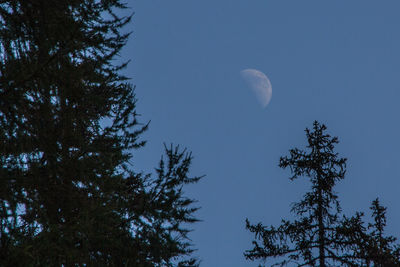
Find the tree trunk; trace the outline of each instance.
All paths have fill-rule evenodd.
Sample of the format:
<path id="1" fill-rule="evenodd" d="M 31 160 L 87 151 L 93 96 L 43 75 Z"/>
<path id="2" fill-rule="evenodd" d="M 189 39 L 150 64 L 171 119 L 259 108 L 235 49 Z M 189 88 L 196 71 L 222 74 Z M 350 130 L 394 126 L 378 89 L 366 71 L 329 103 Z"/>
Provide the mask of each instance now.
<path id="1" fill-rule="evenodd" d="M 323 220 L 322 207 L 323 205 L 322 200 L 323 202 L 322 195 L 322 191 L 319 187 L 318 192 L 318 208 L 317 213 L 318 221 L 318 225 L 319 231 L 318 229 L 319 241 L 318 239 L 319 245 L 319 259 L 320 267 L 324 267 L 326 266 L 325 261 L 325 230 Z"/>

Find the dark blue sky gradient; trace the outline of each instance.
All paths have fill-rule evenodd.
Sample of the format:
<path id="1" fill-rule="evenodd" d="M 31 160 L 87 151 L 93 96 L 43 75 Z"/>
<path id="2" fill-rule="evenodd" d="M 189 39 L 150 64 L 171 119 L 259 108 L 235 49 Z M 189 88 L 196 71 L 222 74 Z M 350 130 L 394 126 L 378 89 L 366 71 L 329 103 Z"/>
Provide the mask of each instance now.
<path id="1" fill-rule="evenodd" d="M 372 200 L 380 196 L 383 205 L 388 206 L 388 232 L 400 237 L 399 189 L 400 185 L 400 126 L 399 122 L 400 76 L 400 1 L 339 0 L 335 1 L 299 0 L 212 0 L 195 1 L 191 0 L 142 0 L 129 3 L 135 13 L 133 23 L 126 29 L 134 32 L 121 57 L 133 60 L 125 72 L 137 87 L 138 109 L 143 121 L 151 120 L 150 129 L 143 137 L 149 142 L 144 149 L 135 153 L 136 169 L 150 171 L 156 166 L 163 149 L 163 142 L 179 144 L 193 151 L 194 159 L 192 175 L 207 175 L 200 183 L 188 188 L 188 194 L 197 199 L 202 208 L 197 215 L 203 222 L 196 224 L 191 236 L 198 249 L 197 255 L 203 260 L 202 266 L 257 266 L 257 262 L 244 261 L 243 252 L 251 247 L 252 236 L 245 229 L 245 217 L 254 222 L 278 225 L 282 218 L 291 218 L 290 204 L 300 199 L 309 186 L 305 179 L 289 181 L 289 171 L 277 168 L 279 157 L 287 154 L 289 149 L 295 147 L 304 148 L 306 142 L 304 130 L 316 119 L 326 124 L 329 132 L 340 140 L 337 150 L 341 156 L 348 158 L 347 178 L 336 187 L 345 214 L 352 215 L 356 210 L 367 211 Z M 271 80 L 273 91 L 272 101 L 265 109 L 261 108 L 252 92 L 241 78 L 239 72 L 247 68 L 254 68 L 264 72 Z"/>

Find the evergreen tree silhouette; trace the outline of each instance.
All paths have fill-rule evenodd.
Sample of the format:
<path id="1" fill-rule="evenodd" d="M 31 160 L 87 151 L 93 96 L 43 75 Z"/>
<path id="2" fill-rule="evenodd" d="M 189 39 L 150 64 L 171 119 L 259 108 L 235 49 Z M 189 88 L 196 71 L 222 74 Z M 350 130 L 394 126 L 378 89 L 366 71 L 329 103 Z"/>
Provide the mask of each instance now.
<path id="1" fill-rule="evenodd" d="M 273 227 L 265 227 L 261 224 L 252 225 L 246 219 L 246 228 L 255 234 L 256 239 L 261 239 L 262 245 L 253 240 L 254 248 L 245 252 L 245 257 L 250 260 L 257 259 L 265 259 L 271 257 L 286 256 L 288 257 L 276 265 L 298 264 L 298 266 L 318 266 L 323 267 L 328 266 L 328 262 L 340 261 L 340 256 L 335 250 L 334 230 L 333 226 L 338 222 L 338 215 L 341 211 L 337 195 L 333 192 L 333 188 L 336 183 L 344 178 L 346 165 L 346 158 L 338 158 L 338 154 L 334 152 L 334 145 L 339 142 L 337 138 L 325 133 L 326 127 L 315 120 L 312 131 L 306 129 L 308 152 L 296 148 L 291 149 L 289 157 L 281 157 L 279 167 L 284 168 L 289 167 L 292 173 L 291 180 L 304 176 L 309 177 L 311 184 L 311 191 L 306 193 L 301 201 L 293 205 L 292 211 L 301 218 L 292 222 L 283 220 L 282 225 L 277 228 Z"/>
<path id="2" fill-rule="evenodd" d="M 260 224 L 253 225 L 246 218 L 246 227 L 255 237 L 252 249 L 245 251 L 244 255 L 247 260 L 260 260 L 265 261 L 271 258 L 277 259 L 273 266 L 317 266 L 321 267 L 334 266 L 370 266 L 389 267 L 400 266 L 400 247 L 393 243 L 397 240 L 392 236 L 386 237 L 382 233 L 386 224 L 385 208 L 380 205 L 378 199 L 374 200 L 371 209 L 373 214 L 374 224 L 370 223 L 367 228 L 363 220 L 363 213 L 357 212 L 355 216 L 350 217 L 342 216 L 340 204 L 337 195 L 333 189 L 337 182 L 345 178 L 347 159 L 341 158 L 334 151 L 335 146 L 338 142 L 338 137 L 332 137 L 326 133 L 326 126 L 315 121 L 312 130 L 306 129 L 307 147 L 305 151 L 297 148 L 291 149 L 289 156 L 281 157 L 279 165 L 282 169 L 289 168 L 292 174 L 291 181 L 300 177 L 308 177 L 311 184 L 311 190 L 304 195 L 300 202 L 293 204 L 291 211 L 300 218 L 294 221 L 282 220 L 282 224 L 277 227 Z"/>
<path id="3" fill-rule="evenodd" d="M 197 182 L 200 177 L 190 177 L 189 172 L 192 156 L 186 150 L 171 146 L 165 148 L 166 155 L 161 161 L 155 177 L 134 171 L 132 166 L 133 158 L 132 152 L 145 144 L 138 138 L 147 128 L 147 124 L 140 124 L 137 118 L 134 88 L 120 72 L 128 63 L 114 64 L 129 35 L 120 31 L 130 22 L 132 16 L 120 16 L 120 10 L 127 7 L 118 0 L 6 0 L 0 2 L 0 266 L 173 266 L 193 266 L 198 264 L 192 257 L 192 245 L 187 236 L 187 225 L 197 221 L 193 213 L 198 209 L 192 205 L 194 200 L 185 197 L 182 187 L 187 184 Z"/>
<path id="4" fill-rule="evenodd" d="M 355 216 L 348 218 L 345 215 L 341 224 L 337 229 L 336 241 L 343 252 L 342 256 L 347 258 L 352 263 L 348 266 L 363 266 L 386 267 L 400 267 L 400 245 L 395 243 L 398 240 L 392 236 L 385 236 L 384 232 L 386 224 L 386 208 L 381 205 L 379 200 L 377 197 L 372 203 L 370 208 L 372 212 L 373 223 L 369 223 L 367 225 L 362 221 L 364 214 L 361 212 L 357 212 Z"/>

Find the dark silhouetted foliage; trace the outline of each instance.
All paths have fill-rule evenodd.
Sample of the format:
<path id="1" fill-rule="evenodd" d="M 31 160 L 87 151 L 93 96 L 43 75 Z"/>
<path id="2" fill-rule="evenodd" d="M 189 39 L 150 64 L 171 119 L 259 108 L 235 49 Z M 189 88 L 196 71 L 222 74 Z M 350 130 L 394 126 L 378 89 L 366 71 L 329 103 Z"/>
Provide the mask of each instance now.
<path id="1" fill-rule="evenodd" d="M 9 0 L 0 2 L 0 266 L 173 266 L 193 266 L 197 264 L 196 260 L 191 258 L 192 247 L 187 236 L 186 223 L 195 223 L 193 201 L 183 195 L 182 187 L 187 184 L 197 182 L 199 178 L 189 178 L 188 173 L 192 158 L 190 153 L 173 147 L 166 147 L 166 157 L 161 162 L 156 177 L 134 172 L 132 168 L 132 151 L 143 146 L 144 142 L 139 140 L 140 135 L 148 127 L 137 122 L 134 89 L 119 72 L 126 64 L 115 65 L 116 57 L 126 42 L 129 34 L 121 33 L 121 28 L 131 20 L 131 16 L 119 16 L 116 12 L 127 7 L 118 0 Z"/>
<path id="2" fill-rule="evenodd" d="M 386 208 L 380 205 L 379 199 L 374 199 L 370 208 L 372 212 L 373 223 L 368 223 L 367 227 L 362 220 L 364 215 L 360 212 L 356 213 L 356 215 L 350 218 L 344 217 L 344 218 L 341 224 L 337 229 L 337 243 L 340 244 L 343 249 L 343 257 L 346 257 L 351 264 L 347 266 L 364 266 L 387 267 L 391 267 L 400 266 L 400 245 L 395 243 L 397 239 L 392 236 L 385 236 L 384 231 L 386 224 Z"/>
<path id="3" fill-rule="evenodd" d="M 245 258 L 251 260 L 265 260 L 275 257 L 278 261 L 271 266 L 390 266 L 384 264 L 398 264 L 399 248 L 391 244 L 396 240 L 392 237 L 384 238 L 382 235 L 385 224 L 385 209 L 379 205 L 378 200 L 374 201 L 372 207 L 375 224 L 370 224 L 367 228 L 372 232 L 368 232 L 362 221 L 362 212 L 350 218 L 341 215 L 341 210 L 338 198 L 333 189 L 336 183 L 344 178 L 346 170 L 346 159 L 338 157 L 338 154 L 334 152 L 334 146 L 338 143 L 338 139 L 326 133 L 326 126 L 315 121 L 312 130 L 306 129 L 306 133 L 308 145 L 306 151 L 295 148 L 290 150 L 290 155 L 286 157 L 281 157 L 279 167 L 284 168 L 289 167 L 292 173 L 291 180 L 301 177 L 309 177 L 311 184 L 311 190 L 305 194 L 301 201 L 293 205 L 291 211 L 300 218 L 294 221 L 282 220 L 282 224 L 278 227 L 261 225 L 261 223 L 253 225 L 246 219 L 246 228 L 255 235 L 252 249 L 245 251 Z M 371 263 L 375 265 L 367 265 Z"/>

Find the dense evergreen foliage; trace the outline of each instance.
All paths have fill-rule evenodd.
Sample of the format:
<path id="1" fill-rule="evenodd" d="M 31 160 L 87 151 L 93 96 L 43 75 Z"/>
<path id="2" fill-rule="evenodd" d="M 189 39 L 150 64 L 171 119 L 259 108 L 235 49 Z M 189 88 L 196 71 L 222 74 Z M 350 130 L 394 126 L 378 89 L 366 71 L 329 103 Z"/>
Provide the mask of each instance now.
<path id="1" fill-rule="evenodd" d="M 173 147 L 166 147 L 166 154 L 157 170 L 156 177 L 135 172 L 132 166 L 132 151 L 143 146 L 144 142 L 139 139 L 140 135 L 148 126 L 137 122 L 134 89 L 119 72 L 126 64 L 115 65 L 116 57 L 126 42 L 129 34 L 121 33 L 122 27 L 131 21 L 131 16 L 121 17 L 116 12 L 127 7 L 118 0 L 10 0 L 0 2 L 0 266 L 169 266 L 173 265 L 188 266 L 196 265 L 196 260 L 191 258 L 192 246 L 187 238 L 185 224 L 195 222 L 193 200 L 186 198 L 182 190 L 183 185 L 199 181 L 197 177 L 191 178 L 188 174 L 192 158 L 190 153 Z"/>
<path id="2" fill-rule="evenodd" d="M 334 146 L 338 143 L 338 139 L 326 133 L 326 126 L 315 121 L 312 130 L 306 129 L 306 133 L 308 145 L 306 151 L 295 148 L 290 150 L 290 156 L 281 157 L 279 167 L 284 168 L 289 167 L 292 173 L 291 180 L 301 177 L 309 177 L 311 184 L 311 190 L 305 194 L 301 201 L 293 205 L 291 211 L 300 218 L 294 221 L 282 220 L 282 224 L 278 227 L 270 226 L 265 226 L 260 223 L 253 225 L 246 219 L 246 228 L 254 234 L 253 248 L 244 253 L 245 257 L 250 260 L 260 259 L 264 261 L 271 258 L 279 258 L 272 266 L 400 266 L 399 248 L 394 244 L 395 240 L 393 237 L 383 237 L 383 230 L 386 222 L 385 209 L 380 205 L 378 200 L 374 201 L 372 206 L 373 216 L 375 223 L 366 227 L 362 220 L 363 214 L 359 213 L 349 218 L 342 216 L 338 197 L 333 189 L 336 183 L 344 178 L 346 170 L 346 158 L 341 158 L 334 151 Z"/>

